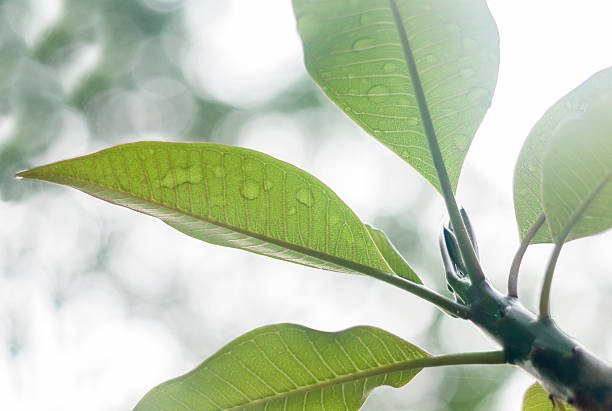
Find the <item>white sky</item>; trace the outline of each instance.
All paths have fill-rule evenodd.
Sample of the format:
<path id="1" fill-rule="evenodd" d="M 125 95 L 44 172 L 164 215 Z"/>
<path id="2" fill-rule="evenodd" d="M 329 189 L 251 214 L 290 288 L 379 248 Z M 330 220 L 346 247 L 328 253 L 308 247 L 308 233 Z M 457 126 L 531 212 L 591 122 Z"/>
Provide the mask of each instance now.
<path id="1" fill-rule="evenodd" d="M 135 267 L 133 261 L 147 260 L 152 270 L 169 263 L 178 265 L 177 276 L 195 286 L 199 300 L 193 308 L 194 331 L 211 333 L 209 346 L 184 350 L 169 331 L 153 321 L 145 321 L 116 308 L 114 291 L 96 290 L 73 302 L 59 319 L 47 310 L 38 282 L 54 275 L 43 268 L 24 283 L 0 283 L 0 310 L 28 305 L 21 315 L 36 318 L 27 333 L 37 336 L 30 346 L 32 355 L 16 362 L 0 353 L 0 408 L 19 411 L 40 410 L 82 410 L 90 398 L 100 398 L 100 404 L 85 408 L 93 410 L 121 409 L 153 385 L 190 368 L 235 336 L 268 322 L 291 321 L 322 329 L 338 329 L 361 323 L 380 326 L 409 339 L 425 327 L 432 313 L 421 303 L 385 286 L 376 288 L 366 280 L 323 273 L 195 242 L 151 220 L 72 193 L 46 205 L 46 218 L 34 219 L 37 234 L 47 239 L 38 245 L 38 256 L 70 255 L 81 246 L 73 241 L 49 242 L 53 228 L 47 220 L 63 221 L 74 215 L 82 216 L 63 227 L 65 237 L 75 234 L 91 217 L 132 229 L 126 241 L 133 246 L 115 268 L 135 284 L 145 284 L 153 295 L 168 284 L 146 280 L 151 272 Z M 517 243 L 511 195 L 512 173 L 522 142 L 535 122 L 549 106 L 596 71 L 612 65 L 612 3 L 608 0 L 489 0 L 489 6 L 497 22 L 501 39 L 501 65 L 497 89 L 490 109 L 468 155 L 458 197 L 471 213 L 480 239 L 483 262 L 497 287 L 504 287 L 505 273 Z M 305 74 L 290 1 L 212 0 L 186 0 L 188 26 L 193 34 L 193 45 L 183 57 L 191 79 L 206 93 L 244 107 L 274 95 L 292 81 Z M 313 160 L 304 154 L 301 141 L 309 136 L 289 118 L 281 115 L 255 119 L 239 140 L 248 147 L 260 149 L 310 170 L 328 184 L 367 221 L 379 213 L 394 213 L 415 200 L 401 188 L 402 178 L 420 178 L 381 145 L 369 138 L 354 139 L 359 130 L 350 124 L 329 126 L 329 139 Z M 609 281 L 610 254 L 604 247 L 612 238 L 609 234 L 567 245 L 553 289 L 553 310 L 562 326 L 600 354 L 612 357 L 612 347 L 594 326 L 598 306 L 612 314 L 611 306 L 594 297 Z M 19 234 L 23 225 L 34 224 L 24 218 L 42 207 L 35 197 L 21 206 L 0 202 L 0 215 L 9 216 L 1 241 L 28 241 Z M 528 305 L 534 306 L 534 283 L 538 286 L 548 249 L 541 245 L 528 254 L 521 289 L 528 297 Z M 455 350 L 491 348 L 474 329 L 457 322 L 447 322 Z M 519 410 L 519 398 L 531 379 L 521 374 L 509 382 L 502 404 L 491 405 L 497 410 Z M 59 0 L 38 8 L 27 36 L 33 43 L 44 25 L 52 22 Z M 432 227 L 423 235 L 433 245 L 444 213 L 441 205 L 424 212 L 423 220 Z M 426 392 L 434 371 L 405 389 L 405 393 Z M 246 282 L 243 274 L 226 268 L 238 263 L 249 267 L 249 276 L 259 278 L 257 284 Z M 163 10 L 178 6 L 178 0 L 141 0 Z M 375 176 L 399 176 L 392 191 L 385 190 Z M 492 182 L 489 193 L 478 192 L 478 181 Z M 163 251 L 169 237 L 182 252 Z M 137 238 L 158 239 L 141 251 Z M 390 307 L 400 307 L 407 314 L 390 316 Z M 210 277 L 217 278 L 215 292 L 211 292 Z M 575 273 L 592 276 L 590 285 Z M 347 299 L 337 299 L 338 290 L 346 291 Z M 362 295 L 360 302 L 349 301 L 350 295 Z M 382 206 L 372 205 L 371 196 L 379 198 Z M 376 163 L 368 170 L 354 165 Z M 46 0 L 29 0 L 40 7 Z"/>

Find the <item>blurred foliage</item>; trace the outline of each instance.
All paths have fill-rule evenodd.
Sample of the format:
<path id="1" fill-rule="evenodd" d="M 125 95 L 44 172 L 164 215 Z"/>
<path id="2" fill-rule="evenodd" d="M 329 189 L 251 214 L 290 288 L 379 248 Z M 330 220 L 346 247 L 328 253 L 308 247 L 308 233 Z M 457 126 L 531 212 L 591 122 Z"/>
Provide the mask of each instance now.
<path id="1" fill-rule="evenodd" d="M 336 113 L 313 122 L 312 110 L 332 107 L 311 80 L 303 77 L 271 99 L 240 109 L 210 97 L 186 77 L 181 56 L 190 41 L 184 20 L 184 9 L 178 7 L 160 11 L 150 6 L 152 2 L 116 0 L 64 0 L 57 18 L 46 25 L 42 33 L 32 32 L 31 20 L 41 0 L 0 0 L 0 201 L 17 201 L 34 188 L 32 184 L 17 183 L 13 177 L 16 172 L 33 166 L 67 135 L 77 134 L 88 151 L 124 142 L 145 139 L 196 141 L 236 142 L 236 134 L 254 117 L 275 113 L 293 116 L 309 133 L 306 149 L 314 153 L 325 120 L 338 120 Z M 130 313 L 153 317 L 167 325 L 188 350 L 205 342 L 206 336 L 195 336 L 194 323 L 201 323 L 204 315 L 193 311 L 186 302 L 187 285 L 180 283 L 178 276 L 165 293 L 156 297 L 139 294 L 108 263 L 109 250 L 123 246 L 121 228 L 107 228 L 98 233 L 97 250 L 89 267 L 75 267 L 73 273 L 56 273 L 57 281 L 50 291 L 50 298 L 57 310 L 78 290 L 75 278 L 104 272 L 125 303 Z M 442 409 L 473 410 L 498 390 L 510 370 L 501 374 L 474 368 L 448 369 L 447 377 L 438 382 Z M 413 210 L 405 213 L 381 216 L 372 223 L 387 232 L 400 251 L 411 261 L 417 261 L 428 273 L 441 274 L 437 250 L 420 241 L 419 219 Z M 432 323 L 428 336 L 430 352 L 439 352 L 446 346 L 438 341 L 443 323 L 441 317 Z M 14 356 L 24 344 L 18 318 L 6 342 Z M 428 281 L 444 291 L 441 275 L 434 280 L 430 274 Z M 82 123 L 83 127 L 75 127 L 74 121 Z"/>
<path id="2" fill-rule="evenodd" d="M 29 186 L 14 184 L 12 177 L 16 171 L 32 166 L 32 159 L 42 154 L 61 136 L 65 113 L 77 114 L 87 125 L 89 145 L 96 147 L 124 142 L 128 139 L 159 139 L 193 141 L 207 141 L 217 126 L 237 108 L 207 96 L 187 79 L 181 66 L 181 52 L 189 43 L 181 7 L 164 13 L 148 7 L 146 2 L 117 0 L 68 0 L 64 2 L 59 17 L 31 42 L 27 23 L 34 11 L 35 3 L 18 0 L 5 0 L 0 3 L 0 119 L 12 123 L 11 131 L 0 137 L 0 197 L 4 199 L 18 199 Z M 290 113 L 321 105 L 321 99 L 315 86 L 304 78 L 272 101 L 264 102 L 247 110 L 253 115 L 271 111 Z M 240 116 L 245 120 L 251 116 Z"/>

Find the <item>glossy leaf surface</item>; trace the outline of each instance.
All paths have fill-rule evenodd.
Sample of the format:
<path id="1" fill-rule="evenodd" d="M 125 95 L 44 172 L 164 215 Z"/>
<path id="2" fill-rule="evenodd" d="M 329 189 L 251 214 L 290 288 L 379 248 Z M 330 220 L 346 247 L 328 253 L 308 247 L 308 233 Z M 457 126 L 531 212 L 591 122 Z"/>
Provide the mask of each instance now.
<path id="1" fill-rule="evenodd" d="M 514 181 L 514 199 L 516 216 L 521 239 L 544 211 L 543 172 L 544 159 L 555 135 L 558 144 L 563 144 L 560 138 L 570 137 L 571 129 L 582 134 L 572 137 L 576 139 L 582 139 L 583 133 L 591 133 L 593 130 L 579 130 L 578 120 L 590 116 L 588 112 L 593 110 L 594 105 L 601 104 L 603 99 L 612 94 L 612 69 L 608 68 L 597 73 L 575 89 L 562 98 L 551 107 L 534 126 L 524 144 L 515 168 Z M 537 243 L 553 242 L 553 238 L 548 224 L 544 224 L 532 242 Z"/>
<path id="2" fill-rule="evenodd" d="M 358 410 L 372 389 L 383 384 L 398 387 L 407 383 L 419 372 L 421 368 L 410 369 L 410 362 L 429 356 L 425 352 L 395 336 L 376 328 L 362 326 L 335 333 L 322 332 L 291 324 L 264 326 L 234 340 L 190 373 L 162 384 L 149 392 L 136 406 L 135 411 L 172 410 L 299 410 Z M 404 371 L 397 371 L 397 366 L 405 366 Z"/>
<path id="3" fill-rule="evenodd" d="M 40 167 L 19 174 L 20 177 L 44 180 L 71 186 L 102 199 L 158 218 L 175 228 L 193 237 L 215 244 L 237 248 L 304 265 L 341 272 L 355 272 L 355 267 L 365 267 L 390 273 L 391 270 L 378 250 L 367 229 L 349 208 L 326 186 L 313 176 L 289 164 L 252 150 L 209 143 L 178 143 L 142 142 L 117 146 L 92 154 Z"/>
<path id="4" fill-rule="evenodd" d="M 527 391 L 525 394 L 523 404 L 523 411 L 560 411 L 559 407 L 553 405 L 548 393 L 539 383 L 534 383 Z M 574 410 L 574 408 L 564 403 L 563 404 L 566 411 Z"/>
<path id="5" fill-rule="evenodd" d="M 324 1 L 294 0 L 293 4 L 304 49 L 305 60 L 308 71 L 329 97 L 366 131 L 375 137 L 415 168 L 440 191 L 440 188 L 425 133 L 424 124 L 415 87 L 421 85 L 426 101 L 422 101 L 429 111 L 452 185 L 456 188 L 462 164 L 475 132 L 490 104 L 497 78 L 499 59 L 499 42 L 497 29 L 484 0 L 330 0 Z M 412 64 L 416 67 L 417 77 L 409 70 Z"/>
<path id="6" fill-rule="evenodd" d="M 397 275 L 411 281 L 422 284 L 421 280 L 408 264 L 406 261 L 397 250 L 388 237 L 383 231 L 368 224 L 365 224 L 378 248 L 388 264 Z"/>

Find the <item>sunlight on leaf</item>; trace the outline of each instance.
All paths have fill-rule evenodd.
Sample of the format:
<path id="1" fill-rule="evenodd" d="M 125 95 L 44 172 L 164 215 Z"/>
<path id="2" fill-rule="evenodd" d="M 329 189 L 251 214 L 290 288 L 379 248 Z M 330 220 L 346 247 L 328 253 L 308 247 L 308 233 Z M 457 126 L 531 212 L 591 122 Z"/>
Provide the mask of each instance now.
<path id="1" fill-rule="evenodd" d="M 208 410 L 238 410 L 242 409 L 267 410 L 303 409 L 308 410 L 358 410 L 373 388 L 383 385 L 402 387 L 419 372 L 420 368 L 410 369 L 410 361 L 425 358 L 428 354 L 399 338 L 377 328 L 361 326 L 334 333 L 317 331 L 296 325 L 282 324 L 262 327 L 237 338 L 188 374 L 164 383 L 150 391 L 136 406 L 135 411 L 171 410 L 178 409 L 203 411 Z M 391 368 L 403 364 L 406 368 L 402 371 Z"/>
<path id="2" fill-rule="evenodd" d="M 568 240 L 596 234 L 612 227 L 612 116 L 612 95 L 608 95 L 586 108 L 584 113 L 567 119 L 559 125 L 549 141 L 549 145 L 544 157 L 542 173 L 542 184 L 544 208 L 552 235 L 556 242 L 563 241 L 569 231 Z"/>
<path id="3" fill-rule="evenodd" d="M 585 116 L 595 103 L 608 95 L 612 94 L 612 68 L 607 68 L 597 73 L 573 90 L 550 107 L 533 128 L 523 145 L 515 170 L 514 179 L 514 198 L 515 210 L 521 240 L 544 210 L 543 176 L 542 172 L 545 154 L 549 147 L 554 136 L 566 133 L 565 127 L 571 127 L 576 128 L 576 120 Z M 549 225 L 545 223 L 531 243 L 538 243 L 553 242 Z M 580 140 L 582 135 L 573 138 Z"/>
<path id="4" fill-rule="evenodd" d="M 20 173 L 20 177 L 43 180 L 71 186 L 99 198 L 158 218 L 175 228 L 191 236 L 211 243 L 245 250 L 283 260 L 333 271 L 354 272 L 356 267 L 363 266 L 390 273 L 391 269 L 377 248 L 365 226 L 349 208 L 326 186 L 313 176 L 289 164 L 252 150 L 210 143 L 178 143 L 142 142 L 117 146 L 85 156 L 59 162 Z"/>
<path id="5" fill-rule="evenodd" d="M 368 224 L 365 224 L 378 248 L 388 264 L 397 275 L 411 281 L 422 284 L 421 280 L 418 276 L 412 269 L 390 241 L 386 234 L 381 230 L 374 227 Z"/>
<path id="6" fill-rule="evenodd" d="M 312 77 L 329 97 L 366 131 L 375 137 L 415 168 L 440 191 L 440 187 L 431 156 L 415 91 L 416 78 L 411 75 L 409 65 L 415 63 L 422 88 L 453 188 L 457 185 L 461 167 L 475 132 L 490 105 L 497 78 L 499 59 L 499 40 L 496 26 L 484 0 L 419 0 L 400 2 L 393 0 L 331 0 L 325 1 L 293 0 L 299 32 L 303 41 L 306 66 Z"/>

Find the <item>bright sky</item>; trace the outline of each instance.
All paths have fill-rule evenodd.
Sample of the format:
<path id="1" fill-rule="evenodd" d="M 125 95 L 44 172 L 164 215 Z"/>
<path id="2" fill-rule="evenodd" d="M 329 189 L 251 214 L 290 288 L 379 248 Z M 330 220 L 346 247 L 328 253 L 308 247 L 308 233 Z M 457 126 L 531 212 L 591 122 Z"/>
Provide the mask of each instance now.
<path id="1" fill-rule="evenodd" d="M 43 304 L 35 282 L 0 288 L 0 313 L 5 301 L 29 305 L 27 315 L 33 315 L 31 355 L 17 364 L 0 353 L 0 370 L 11 368 L 9 375 L 0 371 L 0 395 L 11 410 L 105 410 L 103 406 L 82 407 L 94 393 L 119 409 L 138 392 L 190 368 L 231 338 L 267 322 L 292 321 L 323 329 L 337 329 L 360 323 L 374 324 L 408 338 L 419 333 L 431 319 L 421 303 L 388 288 L 374 288 L 370 282 L 332 275 L 194 242 L 150 219 L 110 207 L 72 192 L 45 206 L 48 218 L 29 221 L 23 216 L 36 213 L 41 203 L 18 205 L 0 202 L 0 215 L 7 215 L 5 241 L 26 241 L 19 229 L 28 223 L 47 236 L 37 246 L 38 253 L 47 257 L 69 255 L 81 247 L 94 247 L 73 242 L 51 243 L 53 227 L 47 220 L 66 221 L 63 236 L 68 238 L 84 226 L 112 220 L 129 231 L 125 254 L 118 254 L 116 269 L 135 285 L 147 287 L 154 296 L 169 284 L 149 279 L 150 271 L 176 263 L 178 276 L 193 285 L 199 303 L 192 308 L 193 333 L 210 332 L 210 346 L 182 348 L 167 328 L 117 309 L 113 292 L 100 290 L 79 299 L 57 320 Z M 610 47 L 612 4 L 609 0 L 490 0 L 488 4 L 498 24 L 501 40 L 501 65 L 497 89 L 490 109 L 471 147 L 458 196 L 472 216 L 480 239 L 483 262 L 497 286 L 504 287 L 505 273 L 517 244 L 511 193 L 513 167 L 521 146 L 531 127 L 551 104 L 599 70 L 612 65 L 612 51 Z M 183 57 L 190 78 L 203 92 L 246 108 L 259 99 L 273 98 L 282 88 L 305 74 L 293 14 L 288 0 L 185 0 L 187 25 L 194 40 Z M 395 213 L 416 202 L 410 191 L 403 189 L 403 178 L 418 179 L 395 155 L 350 124 L 328 126 L 324 148 L 312 158 L 302 149 L 309 134 L 292 119 L 279 114 L 254 119 L 239 137 L 241 144 L 259 149 L 308 169 L 327 183 L 366 221 L 379 213 Z M 612 348 L 587 319 L 597 316 L 598 307 L 612 314 L 612 304 L 586 294 L 609 290 L 610 258 L 603 241 L 612 241 L 611 234 L 567 245 L 553 292 L 553 308 L 564 328 L 605 357 L 612 358 Z M 62 1 L 30 0 L 35 6 L 27 37 L 33 43 L 44 27 L 58 17 Z M 527 257 L 521 290 L 534 302 L 534 284 L 539 284 L 548 249 L 538 246 Z M 448 336 L 455 341 L 454 350 L 491 348 L 485 341 L 474 348 L 474 340 L 483 340 L 479 333 L 456 322 L 449 322 Z M 510 381 L 502 404 L 495 404 L 495 410 L 519 410 L 518 401 L 531 378 L 521 374 Z M 435 245 L 443 210 L 441 204 L 422 213 L 425 241 Z M 140 238 L 171 238 L 177 250 L 164 250 L 161 241 L 140 249 Z M 180 6 L 181 0 L 140 0 L 162 11 Z M 243 274 L 227 269 L 237 262 L 249 267 L 258 284 L 248 283 Z M 68 149 L 82 149 L 75 137 L 53 151 L 53 155 Z M 426 391 L 434 372 L 416 382 L 415 392 Z M 417 316 L 389 316 L 389 307 L 398 307 Z M 92 207 L 95 220 L 92 224 L 79 213 Z M 583 271 L 594 279 L 588 284 L 574 273 Z M 491 191 L 484 193 L 477 191 L 483 180 Z M 72 398 L 66 403 L 67 387 L 73 385 Z M 363 301 L 350 301 L 350 295 L 363 295 Z M 433 189 L 425 188 L 424 196 L 434 197 Z M 54 277 L 54 272 L 43 272 L 39 278 Z M 0 144 L 5 125 L 0 117 Z M 346 291 L 347 299 L 338 298 L 338 290 Z M 145 268 L 137 267 L 134 261 L 145 261 Z M 585 297 L 590 304 L 574 303 Z M 380 205 L 372 204 L 372 197 L 379 198 Z M 384 178 L 392 190 L 379 183 Z M 68 206 L 63 202 L 69 197 L 74 202 Z"/>

